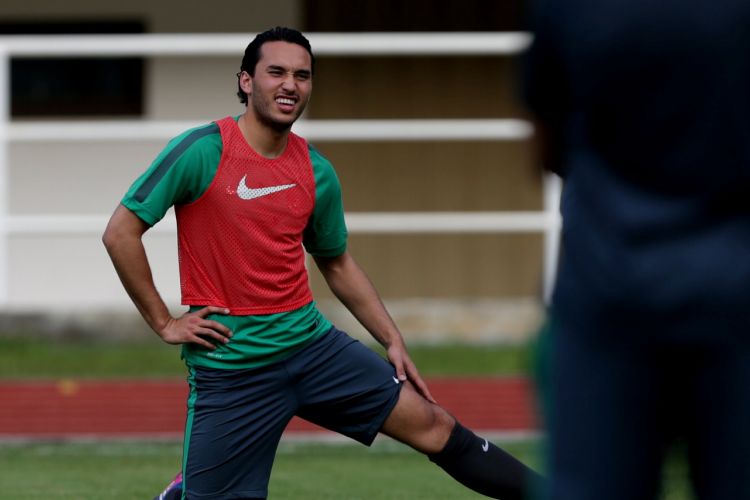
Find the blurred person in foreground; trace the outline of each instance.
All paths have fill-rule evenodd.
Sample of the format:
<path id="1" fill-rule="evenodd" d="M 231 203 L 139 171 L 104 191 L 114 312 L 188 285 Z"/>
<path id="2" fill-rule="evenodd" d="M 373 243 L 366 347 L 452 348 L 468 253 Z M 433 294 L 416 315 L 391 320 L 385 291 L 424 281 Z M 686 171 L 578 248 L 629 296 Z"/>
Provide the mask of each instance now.
<path id="1" fill-rule="evenodd" d="M 750 175 L 750 3 L 746 0 L 699 1 L 695 0 L 537 0 L 532 3 L 533 44 L 526 60 L 524 92 L 537 121 L 543 165 L 564 178 L 561 206 L 563 225 L 559 271 L 550 309 L 548 382 L 549 500 L 639 500 L 657 498 L 664 455 L 675 439 L 685 443 L 693 488 L 700 499 L 730 500 L 750 499 Z"/>
<path id="2" fill-rule="evenodd" d="M 247 47 L 238 75 L 239 99 L 247 106 L 244 113 L 188 131 L 173 140 L 126 194 L 102 237 L 123 285 L 148 324 L 166 343 L 183 345 L 182 354 L 188 367 L 190 388 L 182 473 L 160 497 L 231 499 L 265 498 L 275 451 L 286 424 L 296 415 L 370 446 L 379 431 L 422 452 L 461 483 L 484 495 L 507 500 L 522 499 L 533 472 L 508 454 L 461 425 L 434 400 L 408 354 L 403 338 L 367 277 L 348 251 L 340 187 L 332 165 L 314 148 L 290 130 L 304 110 L 312 91 L 314 59 L 308 40 L 296 30 L 277 28 L 259 34 Z M 178 318 L 172 316 L 155 288 L 141 236 L 172 207 L 176 208 L 182 300 L 191 310 Z M 386 350 L 388 361 L 335 327 L 317 310 L 309 288 L 304 253 L 309 251 L 331 290 Z"/>

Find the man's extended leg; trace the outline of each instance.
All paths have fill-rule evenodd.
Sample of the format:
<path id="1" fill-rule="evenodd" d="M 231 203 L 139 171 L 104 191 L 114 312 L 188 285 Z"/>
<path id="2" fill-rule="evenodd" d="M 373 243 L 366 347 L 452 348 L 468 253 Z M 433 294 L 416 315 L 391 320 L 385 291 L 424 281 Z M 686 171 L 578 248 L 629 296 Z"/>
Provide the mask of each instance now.
<path id="1" fill-rule="evenodd" d="M 293 379 L 297 381 L 296 392 L 300 405 L 297 415 L 319 425 L 350 437 L 366 445 L 371 445 L 378 432 L 382 432 L 426 454 L 461 483 L 476 491 L 492 497 L 508 500 L 522 499 L 535 473 L 495 446 L 464 428 L 445 410 L 423 398 L 409 382 L 402 383 L 396 378 L 393 366 L 369 348 L 340 331 L 334 330 L 289 360 L 288 369 Z"/>
<path id="2" fill-rule="evenodd" d="M 443 408 L 429 402 L 419 395 L 411 384 L 407 382 L 402 389 L 399 400 L 381 429 L 383 433 L 408 445 L 425 454 L 455 479 L 476 492 L 495 498 L 505 500 L 521 500 L 529 498 L 535 482 L 543 480 L 537 474 L 519 461 L 486 439 L 477 436 L 458 422 Z"/>

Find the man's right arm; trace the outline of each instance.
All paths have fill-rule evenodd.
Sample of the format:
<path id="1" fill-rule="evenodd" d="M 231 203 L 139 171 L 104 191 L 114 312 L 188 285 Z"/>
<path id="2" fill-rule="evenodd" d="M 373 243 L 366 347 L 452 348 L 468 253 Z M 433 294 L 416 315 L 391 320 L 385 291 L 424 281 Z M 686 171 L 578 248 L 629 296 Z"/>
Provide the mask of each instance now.
<path id="1" fill-rule="evenodd" d="M 142 240 L 143 234 L 150 228 L 144 221 L 123 205 L 119 205 L 110 219 L 102 239 L 124 288 L 147 323 L 165 342 L 171 344 L 194 343 L 212 350 L 216 347 L 206 339 L 210 338 L 225 343 L 231 335 L 230 329 L 217 322 L 204 319 L 208 314 L 228 314 L 229 310 L 218 307 L 206 307 L 193 313 L 187 313 L 179 318 L 174 318 L 156 289 L 151 270 Z"/>

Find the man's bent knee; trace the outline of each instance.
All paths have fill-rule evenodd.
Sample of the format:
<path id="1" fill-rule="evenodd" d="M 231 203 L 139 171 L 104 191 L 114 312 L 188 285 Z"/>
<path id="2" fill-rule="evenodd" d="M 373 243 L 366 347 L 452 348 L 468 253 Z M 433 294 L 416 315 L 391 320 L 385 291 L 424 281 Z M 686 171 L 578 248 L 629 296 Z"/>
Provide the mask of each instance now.
<path id="1" fill-rule="evenodd" d="M 408 381 L 402 389 L 398 402 L 380 430 L 385 434 L 406 444 L 423 453 L 429 454 L 441 451 L 445 445 L 455 424 L 455 419 L 443 408 L 424 399 Z"/>

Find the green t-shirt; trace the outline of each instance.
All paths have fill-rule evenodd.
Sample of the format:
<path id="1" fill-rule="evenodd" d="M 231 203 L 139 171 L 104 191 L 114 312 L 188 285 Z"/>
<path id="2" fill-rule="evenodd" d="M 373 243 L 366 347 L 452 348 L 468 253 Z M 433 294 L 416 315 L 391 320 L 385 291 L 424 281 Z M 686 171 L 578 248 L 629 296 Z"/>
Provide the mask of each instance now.
<path id="1" fill-rule="evenodd" d="M 219 127 L 213 123 L 184 132 L 171 141 L 150 166 L 132 185 L 122 200 L 122 204 L 151 226 L 157 223 L 173 205 L 190 203 L 200 198 L 213 181 L 220 161 L 223 147 Z M 228 344 L 218 344 L 214 352 L 193 344 L 183 344 L 182 354 L 187 364 L 214 368 L 231 369 L 253 368 L 284 359 L 314 339 L 328 331 L 332 326 L 312 302 L 296 310 L 275 314 L 239 316 L 212 315 L 208 317 L 232 329 L 233 335 Z M 303 246 L 313 256 L 336 257 L 346 250 L 347 231 L 345 224 L 340 184 L 332 166 L 314 147 L 308 146 L 315 184 L 315 203 L 313 212 L 303 234 Z"/>

